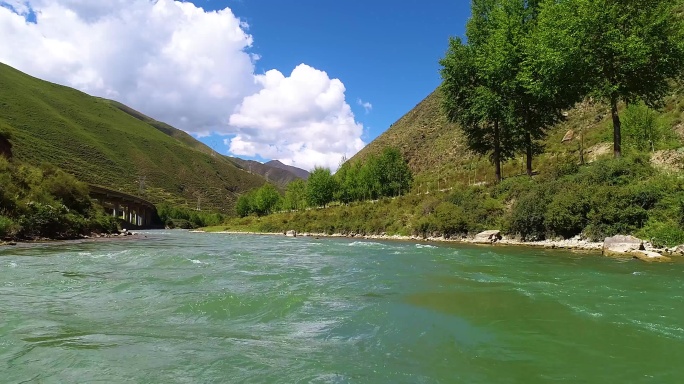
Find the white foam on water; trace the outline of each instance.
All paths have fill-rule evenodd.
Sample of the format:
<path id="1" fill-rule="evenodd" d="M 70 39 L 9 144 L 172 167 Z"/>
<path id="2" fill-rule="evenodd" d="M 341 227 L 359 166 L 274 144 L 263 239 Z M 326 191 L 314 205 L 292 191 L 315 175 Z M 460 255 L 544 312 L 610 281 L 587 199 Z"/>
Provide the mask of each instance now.
<path id="1" fill-rule="evenodd" d="M 85 256 L 93 258 L 93 259 L 106 258 L 113 259 L 111 258 L 119 257 L 123 256 L 131 252 L 130 250 L 123 250 L 121 251 L 104 253 L 100 254 L 96 253 L 90 253 L 88 252 Z"/>
<path id="2" fill-rule="evenodd" d="M 428 249 L 437 248 L 436 246 L 423 244 L 415 244 L 416 248 L 423 249 Z"/>
<path id="3" fill-rule="evenodd" d="M 648 330 L 666 337 L 674 338 L 680 340 L 684 339 L 684 328 L 678 327 L 670 327 L 660 324 L 648 322 L 637 320 L 629 320 L 632 324 L 642 329 Z"/>
<path id="4" fill-rule="evenodd" d="M 572 305 L 570 304 L 565 304 L 575 312 L 579 314 L 588 316 L 596 318 L 603 317 L 603 314 L 599 312 L 594 312 L 586 308 Z"/>
<path id="5" fill-rule="evenodd" d="M 190 261 L 194 264 L 208 264 L 199 260 L 193 259 L 187 259 Z"/>
<path id="6" fill-rule="evenodd" d="M 356 241 L 349 244 L 349 246 L 373 247 L 384 247 L 384 244 L 374 242 Z"/>
<path id="7" fill-rule="evenodd" d="M 335 320 L 321 320 L 319 321 L 309 321 L 301 322 L 293 324 L 293 330 L 290 334 L 290 338 L 313 338 L 324 333 L 339 322 Z"/>

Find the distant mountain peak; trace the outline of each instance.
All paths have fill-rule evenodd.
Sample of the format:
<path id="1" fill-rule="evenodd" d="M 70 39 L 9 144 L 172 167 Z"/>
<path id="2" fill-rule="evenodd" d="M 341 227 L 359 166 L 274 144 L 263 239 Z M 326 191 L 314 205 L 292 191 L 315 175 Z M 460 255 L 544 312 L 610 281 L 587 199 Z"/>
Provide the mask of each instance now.
<path id="1" fill-rule="evenodd" d="M 296 167 L 284 164 L 278 160 L 272 160 L 264 164 L 272 167 L 288 171 L 294 174 L 298 177 L 306 180 L 309 176 L 309 172 L 303 169 Z"/>

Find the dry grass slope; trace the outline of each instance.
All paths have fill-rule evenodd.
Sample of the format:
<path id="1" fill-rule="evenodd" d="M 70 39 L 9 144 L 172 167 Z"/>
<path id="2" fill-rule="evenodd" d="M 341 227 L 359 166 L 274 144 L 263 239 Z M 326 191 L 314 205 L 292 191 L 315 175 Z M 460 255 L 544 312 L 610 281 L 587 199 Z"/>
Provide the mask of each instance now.
<path id="1" fill-rule="evenodd" d="M 391 126 L 382 134 L 351 159 L 351 161 L 361 160 L 370 154 L 379 154 L 386 146 L 396 147 L 403 153 L 415 175 L 416 187 L 425 190 L 441 189 L 457 184 L 472 184 L 493 181 L 493 169 L 487 158 L 474 155 L 466 149 L 462 133 L 458 125 L 448 122 L 441 109 L 441 94 L 437 89 Z M 605 106 L 599 104 L 583 103 L 568 111 L 567 120 L 549 130 L 548 138 L 544 142 L 545 152 L 536 158 L 534 163 L 535 169 L 541 170 L 560 160 L 579 159 L 580 130 L 584 135 L 585 160 L 590 161 L 612 155 L 612 150 L 605 152 L 606 145 L 610 147 L 612 138 L 612 127 L 609 113 Z M 681 86 L 675 86 L 671 94 L 665 99 L 663 107 L 660 111 L 660 122 L 668 126 L 681 135 L 684 130 L 684 93 Z M 522 156 L 505 162 L 503 171 L 505 178 L 524 174 L 524 160 Z M 575 131 L 575 140 L 567 143 L 560 143 L 569 130 Z M 681 146 L 681 139 L 669 144 L 669 150 Z"/>

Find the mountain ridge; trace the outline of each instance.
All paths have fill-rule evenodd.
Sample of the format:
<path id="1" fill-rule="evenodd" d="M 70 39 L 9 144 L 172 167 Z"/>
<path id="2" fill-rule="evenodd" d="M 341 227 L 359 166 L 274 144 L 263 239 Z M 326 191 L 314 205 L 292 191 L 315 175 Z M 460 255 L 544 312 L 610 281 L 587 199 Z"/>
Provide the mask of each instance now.
<path id="1" fill-rule="evenodd" d="M 296 167 L 284 164 L 278 160 L 272 160 L 263 164 L 273 167 L 287 171 L 293 174 L 302 179 L 307 180 L 310 174 L 309 172 L 303 169 Z"/>

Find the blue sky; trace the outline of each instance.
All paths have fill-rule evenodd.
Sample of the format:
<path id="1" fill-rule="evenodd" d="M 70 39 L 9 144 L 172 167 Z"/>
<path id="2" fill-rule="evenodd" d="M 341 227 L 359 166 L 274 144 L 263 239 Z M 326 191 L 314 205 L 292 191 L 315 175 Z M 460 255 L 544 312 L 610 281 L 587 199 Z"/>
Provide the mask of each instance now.
<path id="1" fill-rule="evenodd" d="M 366 129 L 363 138 L 366 143 L 371 141 L 412 108 L 437 87 L 440 81 L 438 61 L 447 49 L 449 36 L 463 36 L 466 22 L 470 14 L 470 1 L 438 0 L 423 1 L 413 0 L 352 0 L 344 1 L 310 0 L 285 1 L 279 0 L 193 0 L 195 4 L 209 10 L 231 8 L 236 15 L 250 25 L 249 31 L 254 37 L 253 52 L 262 56 L 257 65 L 257 72 L 275 68 L 287 73 L 298 64 L 305 63 L 327 72 L 330 77 L 338 78 L 345 84 L 347 101 L 352 108 L 357 119 Z M 208 144 L 219 148 L 222 140 L 215 136 L 202 139 Z M 372 104 L 372 110 L 368 113 L 357 103 L 358 99 Z"/>
<path id="2" fill-rule="evenodd" d="M 336 168 L 342 158 L 352 156 L 433 91 L 440 82 L 438 60 L 444 55 L 450 36 L 462 36 L 469 13 L 469 2 L 440 0 L 427 1 L 407 0 L 400 1 L 258 0 L 119 0 L 97 1 L 67 0 L 0 0 L 0 61 L 34 76 L 75 88 L 93 95 L 118 100 L 152 117 L 189 132 L 222 154 L 261 160 L 274 159 L 309 170 L 318 165 Z"/>

